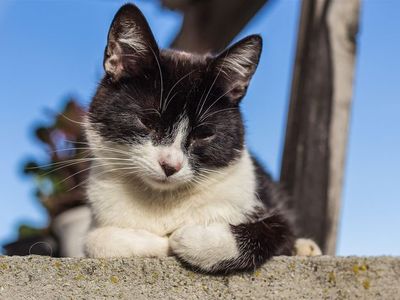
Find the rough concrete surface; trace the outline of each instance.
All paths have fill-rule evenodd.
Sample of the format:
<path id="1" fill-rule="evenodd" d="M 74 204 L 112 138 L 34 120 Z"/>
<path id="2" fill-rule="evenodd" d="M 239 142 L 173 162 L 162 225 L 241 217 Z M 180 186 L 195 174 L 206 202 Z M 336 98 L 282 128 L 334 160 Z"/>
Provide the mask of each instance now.
<path id="1" fill-rule="evenodd" d="M 400 299 L 400 258 L 388 257 L 329 257 L 325 256 L 312 258 L 290 257 L 276 257 L 258 270 L 252 273 L 227 276 L 211 276 L 198 274 L 183 268 L 173 258 L 157 259 L 146 258 L 118 259 L 96 259 L 52 258 L 35 256 L 25 257 L 4 257 L 0 258 L 0 299 L 162 299 Z"/>

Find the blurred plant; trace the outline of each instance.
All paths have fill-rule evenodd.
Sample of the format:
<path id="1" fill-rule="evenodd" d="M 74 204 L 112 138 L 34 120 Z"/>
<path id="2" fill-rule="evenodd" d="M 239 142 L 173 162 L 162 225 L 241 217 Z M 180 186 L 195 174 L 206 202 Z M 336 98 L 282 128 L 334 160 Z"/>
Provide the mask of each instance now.
<path id="1" fill-rule="evenodd" d="M 48 228 L 43 229 L 41 228 L 37 228 L 27 225 L 23 224 L 19 226 L 18 231 L 18 235 L 20 239 L 28 238 L 28 237 L 44 235 L 49 234 L 49 232 Z"/>
<path id="2" fill-rule="evenodd" d="M 43 160 L 33 160 L 26 163 L 24 167 L 24 173 L 34 178 L 36 189 L 35 193 L 37 198 L 46 209 L 50 218 L 49 226 L 45 228 L 37 228 L 24 224 L 20 225 L 18 240 L 3 246 L 6 254 L 11 255 L 24 255 L 33 254 L 59 256 L 60 247 L 58 237 L 52 230 L 55 219 L 66 210 L 85 204 L 85 195 L 83 185 L 88 175 L 89 163 L 87 158 L 90 154 L 84 138 L 82 123 L 85 111 L 75 100 L 70 99 L 60 113 L 48 112 L 51 122 L 49 126 L 39 126 L 34 131 L 36 137 L 44 147 L 47 157 Z"/>
<path id="3" fill-rule="evenodd" d="M 36 196 L 47 210 L 51 219 L 55 218 L 59 214 L 71 208 L 84 204 L 85 197 L 82 183 L 86 180 L 89 165 L 86 159 L 89 155 L 83 133 L 82 122 L 85 111 L 77 102 L 71 99 L 66 104 L 63 110 L 57 115 L 51 114 L 54 122 L 49 126 L 40 126 L 35 129 L 36 138 L 41 141 L 48 155 L 48 159 L 42 162 L 32 161 L 25 164 L 24 173 L 34 177 L 36 185 Z"/>

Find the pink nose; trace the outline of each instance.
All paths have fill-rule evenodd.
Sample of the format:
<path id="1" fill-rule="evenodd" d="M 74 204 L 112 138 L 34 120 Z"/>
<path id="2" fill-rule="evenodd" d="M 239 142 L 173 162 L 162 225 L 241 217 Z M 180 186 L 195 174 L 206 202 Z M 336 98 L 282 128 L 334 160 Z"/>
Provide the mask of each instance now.
<path id="1" fill-rule="evenodd" d="M 173 165 L 171 165 L 163 161 L 159 161 L 160 165 L 164 172 L 167 177 L 171 176 L 179 171 L 182 167 L 180 163 Z"/>

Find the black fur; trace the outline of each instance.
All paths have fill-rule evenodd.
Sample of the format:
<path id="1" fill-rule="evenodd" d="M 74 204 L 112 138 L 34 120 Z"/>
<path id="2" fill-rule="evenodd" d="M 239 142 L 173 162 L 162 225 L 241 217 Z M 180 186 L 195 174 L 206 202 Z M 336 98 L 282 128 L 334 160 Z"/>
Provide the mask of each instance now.
<path id="1" fill-rule="evenodd" d="M 253 271 L 265 263 L 269 259 L 274 256 L 283 255 L 292 255 L 294 239 L 294 237 L 287 219 L 281 214 L 275 214 L 270 216 L 261 218 L 256 221 L 257 215 L 252 216 L 253 221 L 235 226 L 231 225 L 231 230 L 236 240 L 240 252 L 239 257 L 231 260 L 223 261 L 215 265 L 208 273 L 217 274 L 228 274 L 243 271 Z"/>

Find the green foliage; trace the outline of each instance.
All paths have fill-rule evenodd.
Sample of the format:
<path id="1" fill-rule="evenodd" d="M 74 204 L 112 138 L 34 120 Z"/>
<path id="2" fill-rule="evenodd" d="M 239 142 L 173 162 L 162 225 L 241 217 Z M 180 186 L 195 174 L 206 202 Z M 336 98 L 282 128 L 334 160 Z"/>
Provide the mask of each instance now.
<path id="1" fill-rule="evenodd" d="M 19 238 L 22 239 L 28 237 L 35 236 L 39 236 L 43 235 L 46 231 L 45 229 L 32 227 L 28 225 L 20 225 L 18 230 L 19 234 Z"/>

